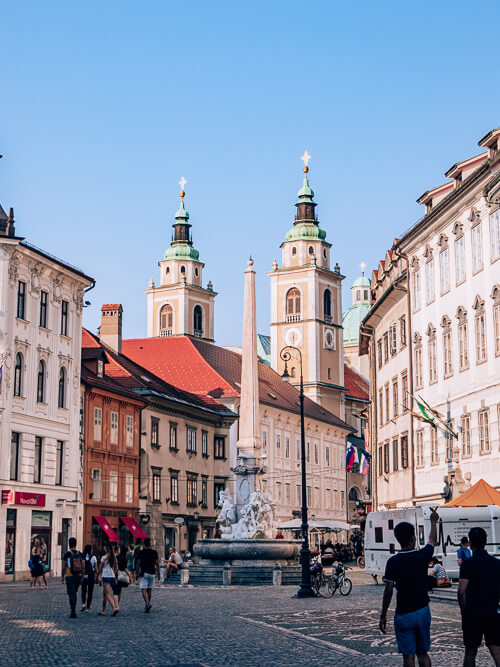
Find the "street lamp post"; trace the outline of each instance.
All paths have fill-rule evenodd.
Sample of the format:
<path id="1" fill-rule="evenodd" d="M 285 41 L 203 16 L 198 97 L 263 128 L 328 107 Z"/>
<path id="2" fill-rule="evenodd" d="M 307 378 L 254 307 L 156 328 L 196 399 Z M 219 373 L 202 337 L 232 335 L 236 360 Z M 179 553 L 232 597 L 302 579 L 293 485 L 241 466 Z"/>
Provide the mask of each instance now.
<path id="1" fill-rule="evenodd" d="M 310 553 L 308 537 L 308 518 L 306 476 L 306 459 L 305 436 L 304 408 L 303 373 L 301 350 L 293 346 L 284 346 L 280 352 L 280 357 L 285 362 L 285 366 L 282 376 L 283 381 L 288 382 L 290 378 L 288 371 L 287 364 L 292 357 L 292 351 L 298 354 L 300 365 L 300 393 L 299 397 L 300 407 L 301 435 L 301 469 L 302 491 L 301 523 L 302 541 L 300 556 L 302 570 L 301 575 L 301 584 L 296 597 L 311 597 L 315 595 L 311 585 L 310 566 Z"/>

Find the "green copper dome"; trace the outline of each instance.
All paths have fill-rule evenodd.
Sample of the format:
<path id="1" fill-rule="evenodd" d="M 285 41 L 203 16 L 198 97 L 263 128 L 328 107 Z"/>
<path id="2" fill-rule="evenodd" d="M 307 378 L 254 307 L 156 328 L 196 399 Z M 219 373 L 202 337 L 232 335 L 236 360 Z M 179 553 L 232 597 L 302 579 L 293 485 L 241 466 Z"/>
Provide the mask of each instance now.
<path id="1" fill-rule="evenodd" d="M 356 287 L 370 287 L 370 281 L 366 276 L 362 275 L 355 280 L 352 286 L 353 288 Z"/>
<path id="2" fill-rule="evenodd" d="M 357 304 L 352 306 L 346 311 L 344 312 L 342 317 L 343 333 L 343 340 L 344 344 L 354 344 L 359 342 L 359 331 L 360 325 L 370 308 L 369 304 Z"/>
<path id="3" fill-rule="evenodd" d="M 184 205 L 184 201 L 182 197 L 180 207 L 176 213 L 175 215 L 175 219 L 183 219 L 188 220 L 189 218 L 189 214 L 185 208 Z"/>
<path id="4" fill-rule="evenodd" d="M 321 228 L 317 224 L 304 222 L 302 223 L 295 224 L 293 228 L 289 230 L 286 236 L 286 241 L 307 240 L 324 240 L 326 237 L 326 231 Z"/>
<path id="5" fill-rule="evenodd" d="M 164 254 L 164 259 L 186 259 L 199 260 L 199 251 L 192 246 L 187 244 L 181 243 L 173 245 L 166 250 Z"/>
<path id="6" fill-rule="evenodd" d="M 300 199 L 307 198 L 311 201 L 314 196 L 314 192 L 312 189 L 309 185 L 309 180 L 308 182 L 307 174 L 304 178 L 303 184 L 297 195 Z"/>

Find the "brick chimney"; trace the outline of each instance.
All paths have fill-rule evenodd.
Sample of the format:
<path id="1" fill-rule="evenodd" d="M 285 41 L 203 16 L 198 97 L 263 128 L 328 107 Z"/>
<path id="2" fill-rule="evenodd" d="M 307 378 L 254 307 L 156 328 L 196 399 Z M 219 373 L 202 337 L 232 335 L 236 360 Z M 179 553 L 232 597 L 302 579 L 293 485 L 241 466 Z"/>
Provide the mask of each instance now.
<path id="1" fill-rule="evenodd" d="M 100 341 L 111 348 L 119 354 L 121 354 L 122 344 L 122 316 L 123 310 L 121 304 L 104 304 L 101 309 Z"/>

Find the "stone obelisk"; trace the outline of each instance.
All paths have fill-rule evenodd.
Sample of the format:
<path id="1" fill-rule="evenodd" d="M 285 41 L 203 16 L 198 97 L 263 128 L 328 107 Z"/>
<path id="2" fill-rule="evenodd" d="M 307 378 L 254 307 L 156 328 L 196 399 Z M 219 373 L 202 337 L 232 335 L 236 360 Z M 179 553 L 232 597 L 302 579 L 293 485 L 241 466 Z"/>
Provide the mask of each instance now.
<path id="1" fill-rule="evenodd" d="M 242 364 L 239 421 L 239 438 L 237 444 L 237 464 L 233 470 L 236 475 L 236 504 L 238 512 L 248 500 L 251 493 L 256 490 L 257 486 L 256 476 L 260 469 L 259 451 L 261 447 L 260 429 L 258 368 L 256 306 L 255 283 L 255 271 L 253 267 L 253 261 L 250 257 L 245 274 L 242 349 Z"/>

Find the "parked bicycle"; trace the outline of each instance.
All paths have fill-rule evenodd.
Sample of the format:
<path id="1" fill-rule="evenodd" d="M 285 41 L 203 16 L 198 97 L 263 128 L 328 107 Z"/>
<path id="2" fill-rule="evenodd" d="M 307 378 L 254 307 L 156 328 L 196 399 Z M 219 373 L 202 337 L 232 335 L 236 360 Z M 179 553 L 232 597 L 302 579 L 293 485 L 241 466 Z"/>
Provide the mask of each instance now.
<path id="1" fill-rule="evenodd" d="M 352 589 L 352 581 L 346 577 L 346 570 L 353 568 L 351 568 L 340 563 L 335 566 L 332 575 L 332 582 L 334 586 L 334 590 L 332 596 L 338 588 L 341 595 L 345 596 L 349 595 Z"/>
<path id="2" fill-rule="evenodd" d="M 346 577 L 346 569 L 352 569 L 340 563 L 334 564 L 332 570 L 332 574 L 328 575 L 320 562 L 316 561 L 311 566 L 311 582 L 313 589 L 317 595 L 326 598 L 332 597 L 338 589 L 341 595 L 345 596 L 349 595 L 352 589 L 352 581 Z"/>

